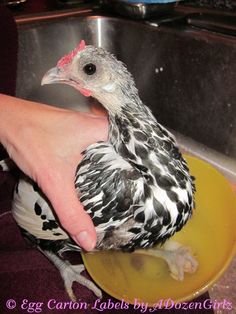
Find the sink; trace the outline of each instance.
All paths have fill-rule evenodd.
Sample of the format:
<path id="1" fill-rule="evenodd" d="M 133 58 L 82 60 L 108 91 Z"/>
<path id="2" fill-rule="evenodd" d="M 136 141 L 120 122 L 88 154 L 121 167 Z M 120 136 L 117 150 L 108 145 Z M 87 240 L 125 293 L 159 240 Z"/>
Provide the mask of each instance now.
<path id="1" fill-rule="evenodd" d="M 159 26 L 155 23 L 133 21 L 114 17 L 95 15 L 90 14 L 71 14 L 61 17 L 53 16 L 18 20 L 19 42 L 17 96 L 28 99 L 77 110 L 88 110 L 92 100 L 84 97 L 69 86 L 53 85 L 41 87 L 40 82 L 45 72 L 56 64 L 57 60 L 76 46 L 81 39 L 85 39 L 86 43 L 102 47 L 113 53 L 127 65 L 128 69 L 134 76 L 142 100 L 150 107 L 160 123 L 173 131 L 182 149 L 206 160 L 218 167 L 227 177 L 236 182 L 236 65 L 235 61 L 236 49 L 236 37 L 219 34 L 189 26 L 182 23 L 164 23 Z"/>
<path id="2" fill-rule="evenodd" d="M 206 160 L 218 168 L 227 178 L 236 184 L 236 64 L 235 60 L 236 52 L 236 37 L 209 31 L 178 22 L 162 23 L 133 21 L 114 17 L 95 15 L 89 11 L 84 13 L 77 12 L 66 14 L 50 13 L 49 15 L 24 18 L 17 18 L 19 33 L 19 46 L 17 88 L 17 96 L 75 110 L 88 111 L 91 104 L 94 100 L 86 98 L 70 87 L 65 85 L 53 85 L 41 87 L 40 82 L 45 72 L 56 64 L 59 58 L 74 48 L 81 39 L 85 39 L 86 43 L 102 47 L 113 53 L 127 65 L 129 71 L 133 74 L 142 99 L 152 110 L 158 120 L 175 134 L 181 149 L 186 152 Z M 234 286 L 231 282 L 235 276 L 236 262 L 236 257 L 231 267 L 219 283 L 210 292 L 213 299 L 220 300 L 225 296 L 233 302 Z"/>

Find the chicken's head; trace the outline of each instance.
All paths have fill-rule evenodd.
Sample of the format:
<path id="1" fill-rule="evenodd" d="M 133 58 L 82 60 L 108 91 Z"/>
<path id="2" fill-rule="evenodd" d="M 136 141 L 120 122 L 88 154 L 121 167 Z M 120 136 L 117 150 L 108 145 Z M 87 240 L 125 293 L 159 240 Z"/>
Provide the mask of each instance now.
<path id="1" fill-rule="evenodd" d="M 137 96 L 137 90 L 135 86 L 134 81 L 131 75 L 127 70 L 123 63 L 117 60 L 113 55 L 101 48 L 98 48 L 90 45 L 86 46 L 84 41 L 81 41 L 79 45 L 71 52 L 59 60 L 56 66 L 47 72 L 42 79 L 42 85 L 56 83 L 64 83 L 72 86 L 81 92 L 85 96 L 92 96 L 100 101 L 109 112 L 118 112 L 121 108 L 127 98 L 128 98 L 129 104 L 136 94 Z"/>

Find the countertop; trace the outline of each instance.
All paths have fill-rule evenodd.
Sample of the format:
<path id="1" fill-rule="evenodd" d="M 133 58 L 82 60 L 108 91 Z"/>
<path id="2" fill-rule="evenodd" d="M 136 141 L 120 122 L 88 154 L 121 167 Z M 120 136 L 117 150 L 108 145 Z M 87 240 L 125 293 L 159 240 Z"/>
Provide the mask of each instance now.
<path id="1" fill-rule="evenodd" d="M 40 0 L 36 1 L 32 0 L 26 0 L 26 2 L 18 5 L 10 6 L 9 7 L 9 8 L 15 16 L 26 15 L 32 14 L 36 14 L 58 10 L 74 8 L 82 8 L 91 7 L 91 1 L 90 1 L 83 3 L 79 3 L 76 5 L 67 5 L 57 0 Z M 96 1 L 95 1 L 93 5 L 95 5 Z"/>

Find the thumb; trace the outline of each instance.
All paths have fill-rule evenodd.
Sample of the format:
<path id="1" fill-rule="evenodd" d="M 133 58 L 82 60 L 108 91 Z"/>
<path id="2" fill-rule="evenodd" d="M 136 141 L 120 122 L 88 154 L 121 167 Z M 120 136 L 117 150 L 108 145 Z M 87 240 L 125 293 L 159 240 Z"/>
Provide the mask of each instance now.
<path id="1" fill-rule="evenodd" d="M 75 189 L 74 185 L 69 186 L 68 182 L 64 182 L 63 187 L 57 184 L 53 184 L 51 192 L 47 193 L 53 207 L 59 219 L 62 226 L 70 235 L 77 244 L 87 251 L 91 251 L 95 247 L 96 243 L 96 232 L 92 221 L 90 217 L 84 210 L 83 206 L 79 201 Z"/>

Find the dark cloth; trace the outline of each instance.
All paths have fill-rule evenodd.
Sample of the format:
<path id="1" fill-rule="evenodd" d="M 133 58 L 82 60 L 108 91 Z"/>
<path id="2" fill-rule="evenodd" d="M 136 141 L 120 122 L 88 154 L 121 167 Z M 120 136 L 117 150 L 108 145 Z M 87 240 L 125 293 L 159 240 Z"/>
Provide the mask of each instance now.
<path id="1" fill-rule="evenodd" d="M 0 172 L 0 314 L 19 313 L 60 313 L 64 314 L 75 313 L 100 313 L 92 308 L 95 304 L 96 298 L 88 289 L 77 284 L 73 286 L 75 294 L 78 298 L 78 303 L 81 302 L 81 307 L 84 308 L 84 302 L 87 308 L 74 310 L 72 309 L 49 309 L 47 303 L 54 298 L 58 302 L 65 302 L 69 300 L 64 288 L 62 280 L 58 271 L 38 250 L 34 248 L 24 240 L 11 214 L 11 202 L 13 194 L 14 186 L 17 180 L 17 175 L 9 172 Z M 0 91 L 5 94 L 14 95 L 16 80 L 16 75 L 17 33 L 15 24 L 13 19 L 7 10 L 0 6 L 0 40 L 1 44 L 0 55 Z M 140 311 L 136 310 L 130 305 L 129 309 L 117 310 L 103 310 L 102 313 L 140 313 Z M 111 299 L 110 304 L 122 303 L 104 293 L 103 301 L 108 307 L 109 299 Z M 158 310 L 158 313 L 181 313 L 180 310 L 162 311 Z M 81 258 L 79 254 L 72 257 L 77 263 L 81 263 Z M 13 310 L 7 308 L 6 302 L 11 299 L 15 301 L 9 301 L 8 306 L 11 307 L 16 301 L 16 306 Z M 205 294 L 197 300 L 201 302 L 209 298 L 208 294 Z M 184 309 L 184 313 L 200 313 L 199 310 L 195 311 L 193 310 L 185 311 Z M 6 156 L 5 152 L 0 150 L 0 160 Z M 203 310 L 201 313 L 212 313 L 212 311 Z M 54 300 L 50 306 L 54 306 Z"/>
<path id="2" fill-rule="evenodd" d="M 17 61 L 17 49 L 18 45 L 17 34 L 17 28 L 13 18 L 12 17 L 10 11 L 0 4 L 0 65 L 0 93 L 2 93 L 13 96 L 15 93 L 16 83 Z"/>

